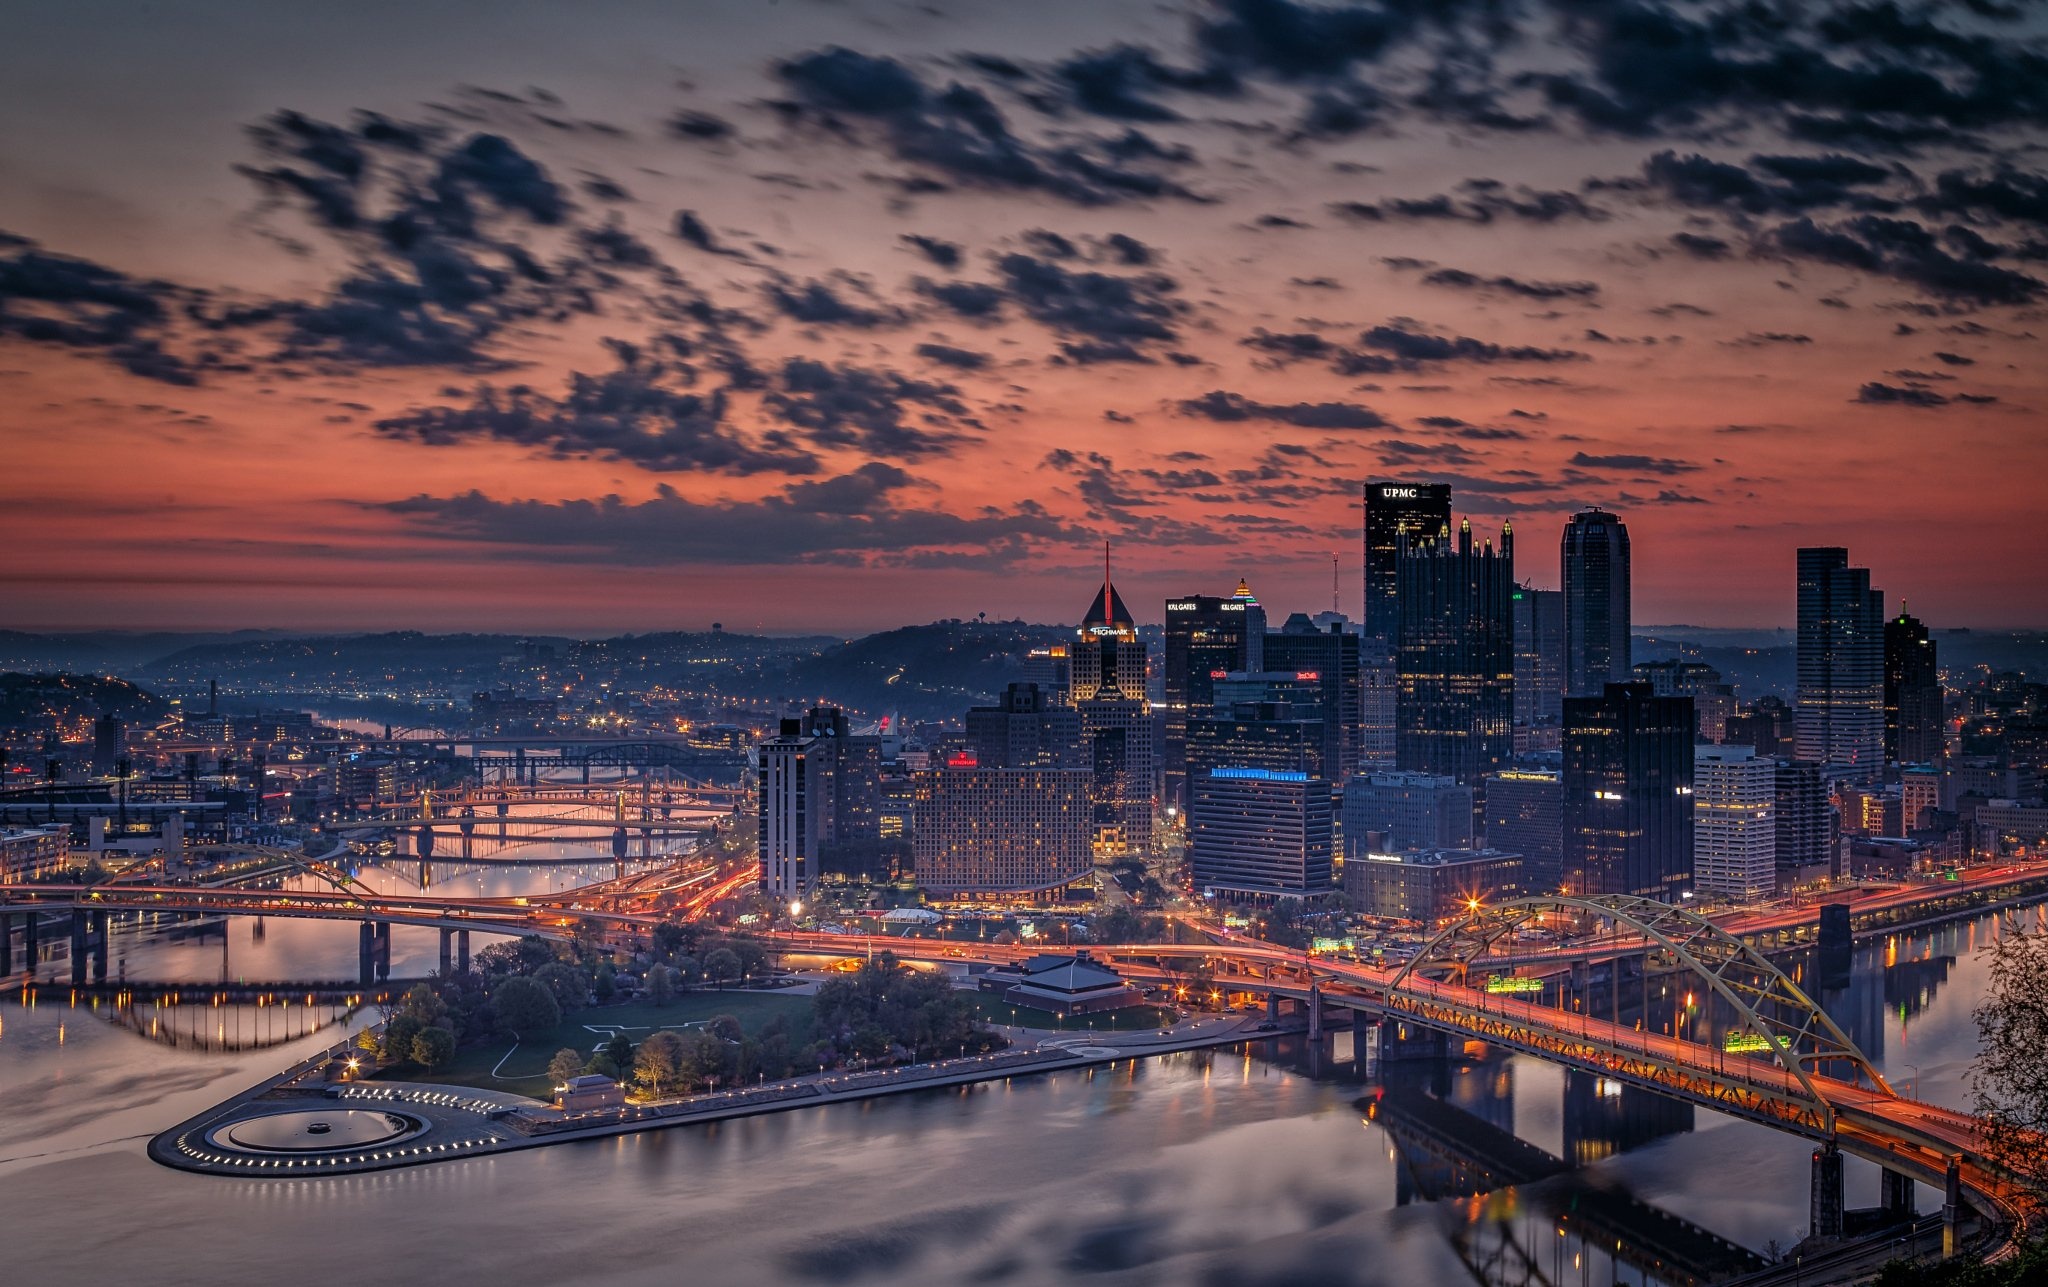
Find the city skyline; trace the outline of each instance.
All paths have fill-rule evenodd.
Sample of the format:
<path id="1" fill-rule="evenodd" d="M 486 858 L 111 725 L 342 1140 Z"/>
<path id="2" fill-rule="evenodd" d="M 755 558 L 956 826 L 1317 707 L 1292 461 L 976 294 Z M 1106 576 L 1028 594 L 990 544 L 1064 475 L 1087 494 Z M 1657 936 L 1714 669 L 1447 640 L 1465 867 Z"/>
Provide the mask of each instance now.
<path id="1" fill-rule="evenodd" d="M 44 126 L 0 144 L 0 387 L 16 426 L 3 443 L 6 628 L 512 629 L 849 631 L 981 612 L 1057 622 L 1105 537 L 1145 622 L 1169 594 L 1248 579 L 1274 604 L 1322 606 L 1336 555 L 1343 611 L 1360 620 L 1359 484 L 1449 482 L 1476 525 L 1542 536 L 1586 505 L 1621 514 L 1635 540 L 1637 622 L 1789 627 L 1794 548 L 1848 545 L 1932 627 L 2048 627 L 2048 575 L 2037 561 L 1953 556 L 2023 547 L 2048 444 L 2038 425 L 2043 184 L 2024 149 L 2045 108 L 2019 93 L 2048 31 L 2038 13 L 1981 6 L 1888 25 L 1787 8 L 1782 27 L 1715 22 L 1685 9 L 1350 11 L 1277 0 L 1196 0 L 1170 8 L 948 6 L 936 17 L 885 3 L 511 9 L 480 43 L 459 7 L 379 24 L 240 3 L 202 15 L 50 9 L 0 57 L 0 107 Z M 1790 87 L 1761 72 L 1775 57 L 1837 68 L 1837 78 Z M 1928 79 L 1873 114 L 1857 85 L 1887 75 Z M 1675 42 L 1700 52 L 1661 79 L 1623 72 Z M 1549 558 L 1524 560 L 1532 585 L 1558 584 Z"/>

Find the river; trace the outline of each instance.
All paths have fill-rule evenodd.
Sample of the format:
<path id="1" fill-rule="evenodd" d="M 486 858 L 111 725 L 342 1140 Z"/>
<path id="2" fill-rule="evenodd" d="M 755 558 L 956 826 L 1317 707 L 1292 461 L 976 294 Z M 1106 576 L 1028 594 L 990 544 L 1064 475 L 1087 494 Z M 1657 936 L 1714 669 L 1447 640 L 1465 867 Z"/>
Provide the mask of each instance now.
<path id="1" fill-rule="evenodd" d="M 1469 1114 L 1478 1137 L 1502 1131 L 1583 1166 L 1568 1177 L 1482 1199 L 1429 1200 L 1445 1172 L 1413 1149 L 1348 1059 L 1349 1033 L 1313 1068 L 1297 1043 L 1179 1055 L 1115 1065 L 333 1180 L 251 1182 L 169 1171 L 145 1159 L 149 1136 L 273 1072 L 334 1034 L 241 1054 L 173 1049 L 47 998 L 35 1007 L 0 1001 L 0 1196 L 10 1268 L 29 1278 L 253 1285 L 310 1276 L 419 1281 L 447 1274 L 490 1284 L 1099 1282 L 1107 1284 L 1422 1284 L 1475 1282 L 1466 1261 L 1508 1254 L 1554 1283 L 1644 1282 L 1639 1264 L 1612 1264 L 1578 1222 L 1554 1218 L 1589 1192 L 1651 1205 L 1755 1252 L 1796 1242 L 1807 1231 L 1809 1142 L 1516 1057 L 1398 1075 L 1396 1093 L 1418 1078 Z M 1973 1006 L 1984 994 L 1992 919 L 1983 918 L 1859 947 L 1846 985 L 1822 990 L 1829 1009 L 1894 1081 L 1939 1104 L 1967 1105 Z M 277 920 L 230 927 L 226 966 L 233 977 L 350 977 L 357 961 L 354 926 Z M 113 944 L 131 978 L 221 978 L 220 937 L 185 943 L 124 933 Z M 436 884 L 493 892 L 574 883 L 609 870 L 595 859 L 590 868 L 436 870 Z M 393 937 L 393 974 L 423 974 L 435 964 L 436 936 L 399 927 Z M 1849 1160 L 1848 1205 L 1876 1205 L 1876 1169 Z M 372 883 L 408 878 L 401 864 L 364 873 Z M 1939 1196 L 1921 1188 L 1920 1210 L 1935 1210 Z"/>

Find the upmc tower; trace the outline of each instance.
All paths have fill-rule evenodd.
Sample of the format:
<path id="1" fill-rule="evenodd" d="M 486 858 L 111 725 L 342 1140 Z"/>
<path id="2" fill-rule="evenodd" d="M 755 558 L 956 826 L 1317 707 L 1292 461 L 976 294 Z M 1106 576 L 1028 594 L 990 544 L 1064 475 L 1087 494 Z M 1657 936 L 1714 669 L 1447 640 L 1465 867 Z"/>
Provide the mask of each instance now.
<path id="1" fill-rule="evenodd" d="M 1449 484 L 1415 484 L 1375 481 L 1365 485 L 1363 633 L 1384 653 L 1393 649 L 1399 632 L 1398 585 L 1399 551 L 1403 535 L 1413 544 L 1440 539 L 1449 540 L 1451 517 L 1451 489 Z"/>

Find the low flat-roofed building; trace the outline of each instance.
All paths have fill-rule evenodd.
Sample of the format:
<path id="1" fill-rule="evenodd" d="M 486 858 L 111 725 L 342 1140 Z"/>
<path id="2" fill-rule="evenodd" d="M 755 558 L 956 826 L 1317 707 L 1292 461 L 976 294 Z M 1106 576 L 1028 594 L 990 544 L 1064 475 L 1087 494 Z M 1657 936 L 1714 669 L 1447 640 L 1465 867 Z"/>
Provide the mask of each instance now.
<path id="1" fill-rule="evenodd" d="M 1032 957 L 1013 966 L 998 967 L 981 978 L 981 990 L 1000 994 L 1005 1002 L 1016 1007 L 1046 1010 L 1061 1016 L 1105 1012 L 1143 1003 L 1141 991 L 1085 952 L 1069 956 L 1051 954 Z"/>
<path id="2" fill-rule="evenodd" d="M 621 1107 L 624 1103 L 624 1090 L 614 1079 L 600 1074 L 585 1074 L 570 1078 L 563 1086 L 556 1088 L 556 1103 L 564 1112 L 575 1113 Z"/>
<path id="3" fill-rule="evenodd" d="M 1369 854 L 1345 864 L 1342 883 L 1348 905 L 1363 915 L 1435 926 L 1466 913 L 1473 905 L 1494 903 L 1517 895 L 1523 863 L 1521 855 L 1490 849 L 1439 849 Z"/>
<path id="4" fill-rule="evenodd" d="M 58 870 L 68 865 L 70 850 L 70 828 L 66 823 L 48 826 L 20 829 L 0 828 L 0 877 L 13 880 Z"/>

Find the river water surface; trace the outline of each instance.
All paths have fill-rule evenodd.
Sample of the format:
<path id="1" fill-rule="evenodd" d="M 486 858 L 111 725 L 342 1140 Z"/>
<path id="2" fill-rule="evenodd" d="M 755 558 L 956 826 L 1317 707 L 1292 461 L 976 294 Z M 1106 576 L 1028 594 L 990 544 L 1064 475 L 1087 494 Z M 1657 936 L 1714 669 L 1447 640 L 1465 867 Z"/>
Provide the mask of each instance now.
<path id="1" fill-rule="evenodd" d="M 146 1139 L 323 1045 L 338 1031 L 263 1050 L 224 1054 L 172 1048 L 61 1002 L 45 987 L 35 1007 L 0 1000 L 0 1243 L 15 1281 L 261 1284 L 312 1279 L 547 1284 L 957 1283 L 1448 1284 L 1480 1281 L 1470 1266 L 1499 1253 L 1555 1284 L 1665 1281 L 1554 1216 L 1587 1187 L 1654 1206 L 1756 1253 L 1792 1244 L 1807 1232 L 1809 1142 L 1516 1057 L 1398 1073 L 1396 1090 L 1424 1088 L 1466 1111 L 1478 1140 L 1504 1133 L 1585 1165 L 1568 1178 L 1480 1199 L 1445 1197 L 1447 1164 L 1389 1126 L 1349 1053 L 1348 1032 L 1314 1060 L 1297 1042 L 1188 1054 L 332 1180 L 254 1182 L 174 1172 L 146 1160 Z M 1940 1104 L 1965 1105 L 1990 917 L 1859 947 L 1847 985 L 1824 990 L 1827 1007 L 1896 1083 Z M 122 928 L 112 950 L 130 979 L 210 981 L 229 978 L 352 978 L 358 948 L 354 925 L 275 920 L 183 942 Z M 440 888 L 502 894 L 568 886 L 610 874 L 595 856 L 589 868 L 435 868 Z M 393 974 L 425 974 L 437 960 L 434 933 L 395 929 Z M 1876 1205 L 1876 1169 L 1850 1159 L 1848 1205 Z M 417 863 L 364 871 L 371 884 L 416 879 Z"/>

